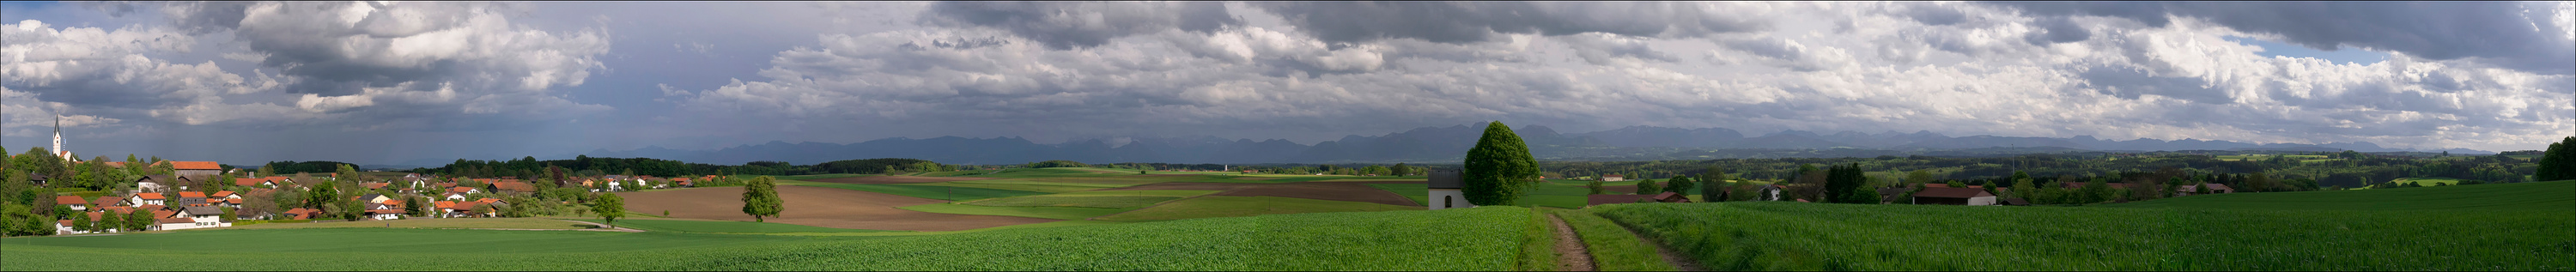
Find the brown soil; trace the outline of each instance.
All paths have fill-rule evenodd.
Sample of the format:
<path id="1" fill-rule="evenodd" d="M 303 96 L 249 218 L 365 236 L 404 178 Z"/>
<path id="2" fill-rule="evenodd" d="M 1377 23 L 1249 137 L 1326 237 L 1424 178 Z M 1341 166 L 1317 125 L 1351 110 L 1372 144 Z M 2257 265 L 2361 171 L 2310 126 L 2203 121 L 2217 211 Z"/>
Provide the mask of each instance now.
<path id="1" fill-rule="evenodd" d="M 808 181 L 834 183 L 859 184 L 886 184 L 909 183 L 924 183 L 937 182 L 992 179 L 991 178 L 969 177 L 930 177 L 908 176 L 862 176 L 860 177 L 850 177 L 806 180 Z"/>
<path id="2" fill-rule="evenodd" d="M 1420 182 L 1396 182 L 1286 183 L 1266 184 L 1244 183 L 1169 182 L 1104 190 L 1214 190 L 1223 191 L 1209 195 L 1228 196 L 1269 196 L 1341 201 L 1348 201 L 1410 206 L 1421 206 L 1408 198 L 1394 193 L 1368 186 L 1371 183 L 1422 183 Z"/>
<path id="3" fill-rule="evenodd" d="M 1633 194 L 1636 190 L 1638 186 L 1630 185 L 1623 186 L 1604 186 L 1604 193 L 1609 194 Z"/>
<path id="4" fill-rule="evenodd" d="M 1238 183 L 1212 183 L 1190 182 L 1167 182 L 1165 183 L 1159 183 L 1127 187 L 1107 189 L 1102 190 L 1217 190 L 1222 191 L 1266 184 Z"/>
<path id="5" fill-rule="evenodd" d="M 1547 216 L 1554 228 L 1557 244 L 1555 249 L 1559 257 L 1559 266 L 1557 271 L 1596 271 L 1592 258 L 1588 253 L 1588 248 L 1574 231 L 1556 215 L 1551 214 Z"/>
<path id="6" fill-rule="evenodd" d="M 1005 216 L 943 214 L 897 209 L 902 206 L 941 203 L 945 201 L 853 190 L 798 186 L 776 186 L 785 206 L 779 217 L 767 218 L 766 222 L 837 228 L 885 230 L 942 231 L 977 229 L 1012 225 L 1051 222 L 1060 220 Z M 743 187 L 713 187 L 620 194 L 627 199 L 627 210 L 642 213 L 657 213 L 668 210 L 670 217 L 740 221 L 753 221 L 752 217 L 741 212 Z"/>

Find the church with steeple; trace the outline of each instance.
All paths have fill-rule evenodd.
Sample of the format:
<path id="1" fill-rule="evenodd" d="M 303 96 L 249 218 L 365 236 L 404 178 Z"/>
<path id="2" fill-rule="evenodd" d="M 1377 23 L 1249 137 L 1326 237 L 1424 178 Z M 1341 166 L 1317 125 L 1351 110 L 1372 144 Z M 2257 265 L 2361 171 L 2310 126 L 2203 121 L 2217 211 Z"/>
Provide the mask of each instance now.
<path id="1" fill-rule="evenodd" d="M 51 150 L 59 157 L 67 161 L 77 161 L 76 157 L 70 152 L 64 149 L 65 140 L 62 135 L 61 128 L 61 115 L 57 114 L 52 141 L 52 145 Z"/>

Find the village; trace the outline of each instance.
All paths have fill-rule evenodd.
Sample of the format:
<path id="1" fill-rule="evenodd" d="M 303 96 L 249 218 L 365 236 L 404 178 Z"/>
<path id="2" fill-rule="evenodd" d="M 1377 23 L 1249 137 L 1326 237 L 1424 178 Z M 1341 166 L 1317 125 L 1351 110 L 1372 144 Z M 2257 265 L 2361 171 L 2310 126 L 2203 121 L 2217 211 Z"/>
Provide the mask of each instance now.
<path id="1" fill-rule="evenodd" d="M 130 191 L 107 192 L 94 198 L 67 194 L 53 197 L 56 210 L 69 211 L 68 219 L 56 220 L 51 227 L 60 235 L 232 227 L 237 220 L 346 220 L 351 221 L 396 220 L 415 218 L 457 218 L 500 217 L 514 205 L 505 198 L 532 198 L 544 188 L 578 188 L 584 192 L 620 192 L 638 190 L 690 187 L 698 180 L 710 180 L 718 177 L 667 177 L 611 175 L 573 178 L 561 181 L 525 180 L 515 177 L 485 178 L 462 178 L 406 173 L 398 177 L 348 176 L 336 172 L 317 177 L 261 176 L 246 169 L 223 169 L 217 161 L 157 161 L 144 168 L 165 168 L 173 174 L 146 175 L 130 181 Z M 357 208 L 321 204 L 289 208 L 245 207 L 245 199 L 279 195 L 282 190 L 295 195 L 345 195 L 340 203 Z M 28 181 L 44 187 L 51 178 L 38 175 Z M 326 183 L 350 184 L 356 188 L 334 188 Z M 125 162 L 105 162 L 109 167 L 124 167 Z"/>

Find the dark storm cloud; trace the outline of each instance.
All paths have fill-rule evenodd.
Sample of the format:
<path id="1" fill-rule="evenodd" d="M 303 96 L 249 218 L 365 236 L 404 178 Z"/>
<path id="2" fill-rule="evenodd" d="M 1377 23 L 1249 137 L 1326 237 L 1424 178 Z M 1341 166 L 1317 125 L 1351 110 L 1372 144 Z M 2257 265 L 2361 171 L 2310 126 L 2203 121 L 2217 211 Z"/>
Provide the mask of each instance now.
<path id="1" fill-rule="evenodd" d="M 1768 29 L 1768 21 L 1714 14 L 1708 7 L 1692 3 L 1648 2 L 1287 2 L 1259 3 L 1264 9 L 1279 15 L 1308 34 L 1326 42 L 1352 42 L 1411 38 L 1443 43 L 1465 43 L 1491 40 L 1498 34 L 1534 34 L 1556 36 L 1595 32 L 1634 36 L 1665 36 L 1694 37 L 1713 33 L 1742 32 Z"/>
<path id="2" fill-rule="evenodd" d="M 2276 2 L 2004 2 L 1995 4 L 2019 8 L 2028 14 L 2050 16 L 2083 15 L 2128 18 L 2157 28 L 2170 23 L 2170 17 L 2195 17 L 2243 31 L 2282 35 L 2288 42 L 2322 50 L 2356 47 L 2402 52 L 2415 57 L 2437 60 L 2484 58 L 2483 62 L 2503 67 L 2545 73 L 2563 74 L 2576 73 L 2576 52 L 2562 35 L 2568 30 L 2550 23 L 2548 10 L 2520 2 L 2389 2 L 2367 1 L 2332 2 L 2280 1 Z"/>
<path id="3" fill-rule="evenodd" d="M 2041 31 L 2031 33 L 2027 39 L 2030 43 L 2037 45 L 2043 45 L 2057 43 L 2078 42 L 2091 38 L 2089 30 L 2085 29 L 2066 18 L 2059 17 L 2057 18 L 2047 18 L 2036 20 Z"/>
<path id="4" fill-rule="evenodd" d="M 1102 3 L 1090 2 L 940 2 L 931 6 L 920 19 L 932 25 L 957 27 L 976 26 L 997 28 L 1043 43 L 1049 48 L 1058 50 L 1099 46 L 1114 38 L 1132 35 L 1149 34 L 1171 29 L 1199 32 L 1213 31 L 1241 23 L 1218 2 L 1175 2 L 1153 3 L 1119 2 Z"/>
<path id="5" fill-rule="evenodd" d="M 2097 92 L 2104 94 L 2132 100 L 2140 99 L 2142 95 L 2156 95 L 2202 103 L 2219 104 L 2231 104 L 2233 100 L 2225 90 L 2213 86 L 2209 81 L 2196 77 L 2172 77 L 2156 76 L 2145 71 L 2123 67 L 2098 67 L 2083 71 L 2078 75 Z"/>

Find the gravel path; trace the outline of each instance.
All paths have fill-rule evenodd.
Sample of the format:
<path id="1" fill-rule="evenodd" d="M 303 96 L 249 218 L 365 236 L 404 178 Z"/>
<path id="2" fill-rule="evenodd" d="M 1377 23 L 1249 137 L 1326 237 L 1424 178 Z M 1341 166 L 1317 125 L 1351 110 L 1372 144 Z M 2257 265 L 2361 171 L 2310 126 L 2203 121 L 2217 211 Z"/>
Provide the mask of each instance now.
<path id="1" fill-rule="evenodd" d="M 1557 245 L 1555 248 L 1560 258 L 1557 271 L 1595 271 L 1596 269 L 1587 247 L 1577 234 L 1565 223 L 1560 218 L 1553 214 L 1549 214 L 1548 219 L 1555 229 Z"/>

